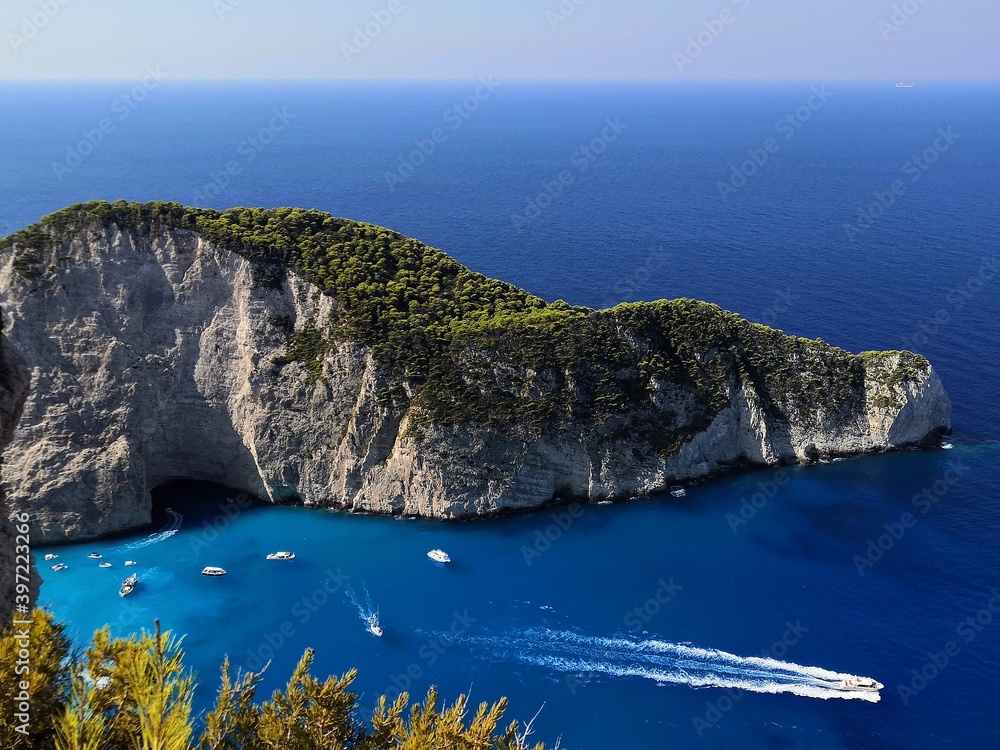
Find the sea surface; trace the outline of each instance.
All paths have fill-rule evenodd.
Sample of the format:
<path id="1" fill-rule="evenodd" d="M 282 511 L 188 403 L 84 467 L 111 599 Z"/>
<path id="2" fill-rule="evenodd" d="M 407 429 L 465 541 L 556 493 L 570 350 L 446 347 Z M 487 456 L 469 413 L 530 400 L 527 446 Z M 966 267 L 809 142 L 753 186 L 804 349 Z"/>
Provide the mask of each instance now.
<path id="1" fill-rule="evenodd" d="M 281 686 L 306 647 L 316 648 L 316 670 L 326 675 L 357 667 L 362 704 L 405 688 L 420 697 L 434 683 L 447 699 L 471 690 L 475 701 L 510 697 L 510 717 L 535 720 L 536 738 L 574 750 L 689 748 L 962 748 L 995 746 L 1000 674 L 1000 415 L 997 369 L 1000 314 L 1000 87 L 992 85 L 795 84 L 777 85 L 541 85 L 505 82 L 429 84 L 194 84 L 169 81 L 125 84 L 0 84 L 0 236 L 70 203 L 91 199 L 170 200 L 206 206 L 305 206 L 387 226 L 441 248 L 477 271 L 518 284 L 545 298 L 592 306 L 677 296 L 703 299 L 799 336 L 818 337 L 849 350 L 913 348 L 931 359 L 954 402 L 954 449 L 912 451 L 816 466 L 728 475 L 690 488 L 686 498 L 655 497 L 620 505 L 571 506 L 491 521 L 450 525 L 251 505 L 228 489 L 198 484 L 160 488 L 154 527 L 125 537 L 52 550 L 70 569 L 57 574 L 44 567 L 42 598 L 81 643 L 106 622 L 120 635 L 151 627 L 155 618 L 185 638 L 188 663 L 198 672 L 198 709 L 211 703 L 223 655 L 251 670 L 270 660 L 266 689 Z M 835 688 L 838 674 L 869 676 L 885 684 L 878 703 Z M 117 593 L 125 559 L 136 560 L 140 587 L 125 601 Z M 386 635 L 370 635 L 361 616 L 376 607 Z M 294 549 L 294 562 L 267 562 L 265 553 Z M 443 567 L 425 556 L 439 546 L 455 560 Z M 205 564 L 226 567 L 224 579 L 199 576 Z M 94 550 L 116 566 L 105 571 L 86 555 Z"/>

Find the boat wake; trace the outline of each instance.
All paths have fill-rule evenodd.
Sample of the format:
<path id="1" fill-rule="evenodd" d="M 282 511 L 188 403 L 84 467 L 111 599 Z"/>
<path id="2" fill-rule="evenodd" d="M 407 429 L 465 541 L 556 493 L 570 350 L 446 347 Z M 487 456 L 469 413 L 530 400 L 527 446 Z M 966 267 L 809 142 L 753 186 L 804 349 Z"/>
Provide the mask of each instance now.
<path id="1" fill-rule="evenodd" d="M 124 545 L 121 550 L 134 550 L 141 549 L 162 542 L 177 534 L 183 522 L 183 515 L 170 508 L 166 508 L 167 512 L 170 518 L 167 524 L 159 531 L 152 534 L 144 539 Z"/>
<path id="2" fill-rule="evenodd" d="M 879 693 L 841 689 L 840 682 L 853 676 L 815 667 L 810 667 L 763 657 L 742 657 L 718 650 L 654 640 L 636 641 L 625 638 L 606 638 L 585 636 L 574 632 L 527 629 L 514 634 L 498 636 L 479 636 L 463 639 L 476 650 L 489 652 L 492 657 L 579 675 L 602 674 L 618 677 L 640 677 L 662 683 L 684 684 L 694 687 L 730 688 L 762 693 L 789 693 L 810 698 L 880 701 Z"/>
<path id="3" fill-rule="evenodd" d="M 353 587 L 349 587 L 344 591 L 350 602 L 357 608 L 360 619 L 366 622 L 370 622 L 372 617 L 377 613 L 371 601 L 371 598 L 366 586 L 362 583 L 362 590 L 363 596 L 359 598 Z"/>

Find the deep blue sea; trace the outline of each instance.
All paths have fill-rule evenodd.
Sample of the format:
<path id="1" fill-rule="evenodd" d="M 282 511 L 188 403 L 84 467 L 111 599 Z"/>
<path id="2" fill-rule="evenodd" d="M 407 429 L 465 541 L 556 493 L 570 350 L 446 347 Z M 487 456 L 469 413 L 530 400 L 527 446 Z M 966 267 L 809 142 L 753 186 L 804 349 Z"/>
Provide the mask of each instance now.
<path id="1" fill-rule="evenodd" d="M 293 508 L 244 508 L 223 488 L 184 485 L 160 491 L 155 527 L 132 536 L 55 550 L 70 570 L 45 574 L 42 599 L 81 641 L 107 621 L 120 635 L 161 622 L 185 637 L 188 661 L 198 672 L 198 707 L 211 701 L 222 656 L 252 668 L 271 658 L 267 688 L 280 686 L 307 645 L 323 674 L 359 667 L 362 699 L 408 687 L 419 696 L 433 683 L 450 699 L 470 689 L 476 701 L 510 696 L 510 717 L 537 718 L 535 738 L 576 750 L 687 748 L 960 748 L 997 746 L 996 704 L 1000 691 L 1000 439 L 997 366 L 1000 336 L 1000 86 L 939 84 L 899 90 L 892 84 L 687 85 L 371 84 L 193 84 L 168 81 L 133 84 L 0 84 L 0 236 L 71 202 L 93 199 L 168 200 L 212 206 L 306 206 L 387 226 L 441 248 L 475 270 L 516 283 L 547 299 L 589 305 L 667 297 L 701 298 L 800 336 L 818 337 L 850 350 L 913 348 L 932 359 L 954 403 L 955 450 L 911 451 L 813 467 L 726 476 L 693 488 L 684 500 L 658 497 L 621 505 L 564 508 L 486 522 L 452 525 L 363 517 Z M 886 685 L 877 704 L 823 687 L 827 671 L 874 677 Z M 137 560 L 141 587 L 127 601 L 117 596 L 124 559 Z M 385 637 L 368 635 L 360 614 L 369 604 L 379 609 Z M 448 550 L 455 562 L 443 568 L 424 556 L 435 546 Z M 293 562 L 265 562 L 264 553 L 287 548 L 299 555 Z M 117 567 L 102 571 L 85 554 L 100 551 Z M 225 579 L 198 576 L 205 564 L 226 567 Z"/>

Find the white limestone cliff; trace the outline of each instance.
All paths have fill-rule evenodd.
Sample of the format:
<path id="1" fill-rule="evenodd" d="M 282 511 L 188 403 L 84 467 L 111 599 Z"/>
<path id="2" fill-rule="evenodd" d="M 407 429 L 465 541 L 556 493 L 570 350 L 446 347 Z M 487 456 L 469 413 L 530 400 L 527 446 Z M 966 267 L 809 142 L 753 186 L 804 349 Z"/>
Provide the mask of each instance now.
<path id="1" fill-rule="evenodd" d="M 849 418 L 782 421 L 771 416 L 751 384 L 733 381 L 728 406 L 674 454 L 663 457 L 628 437 L 629 414 L 622 415 L 620 437 L 570 430 L 535 437 L 472 425 L 422 424 L 415 430 L 411 412 L 381 403 L 378 393 L 388 385 L 366 346 L 341 342 L 325 359 L 321 378 L 309 378 L 302 363 L 278 367 L 271 361 L 285 353 L 288 330 L 326 319 L 335 301 L 292 274 L 277 287 L 259 283 L 251 263 L 187 230 L 160 230 L 147 237 L 112 227 L 81 234 L 45 252 L 42 275 L 27 279 L 15 270 L 13 250 L 0 251 L 0 298 L 10 338 L 30 365 L 31 393 L 6 455 L 4 477 L 14 509 L 30 508 L 37 540 L 54 542 L 95 537 L 148 524 L 151 516 L 150 490 L 172 479 L 210 480 L 276 502 L 297 501 L 311 505 L 447 519 L 533 508 L 560 498 L 621 498 L 659 491 L 678 479 L 707 476 L 736 461 L 764 464 L 887 450 L 920 441 L 948 427 L 951 407 L 940 380 L 930 367 L 892 386 L 880 374 L 893 367 L 891 357 L 871 361 L 863 407 Z M 652 383 L 653 400 L 682 424 L 691 418 L 686 396 L 666 383 Z"/>

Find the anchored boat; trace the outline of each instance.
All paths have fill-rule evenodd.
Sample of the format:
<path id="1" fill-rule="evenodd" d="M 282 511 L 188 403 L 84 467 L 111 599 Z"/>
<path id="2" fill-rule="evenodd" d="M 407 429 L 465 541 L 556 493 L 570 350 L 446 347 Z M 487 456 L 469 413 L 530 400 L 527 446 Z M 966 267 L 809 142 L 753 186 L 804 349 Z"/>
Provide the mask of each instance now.
<path id="1" fill-rule="evenodd" d="M 451 563 L 451 558 L 447 553 L 439 549 L 434 549 L 427 553 L 428 558 L 440 563 Z"/>
<path id="2" fill-rule="evenodd" d="M 202 575 L 211 576 L 217 577 L 226 575 L 228 573 L 222 568 L 210 566 L 206 566 L 201 572 Z"/>
<path id="3" fill-rule="evenodd" d="M 281 551 L 274 553 L 268 554 L 266 557 L 267 560 L 291 560 L 295 559 L 295 555 L 293 552 L 285 551 Z"/>

